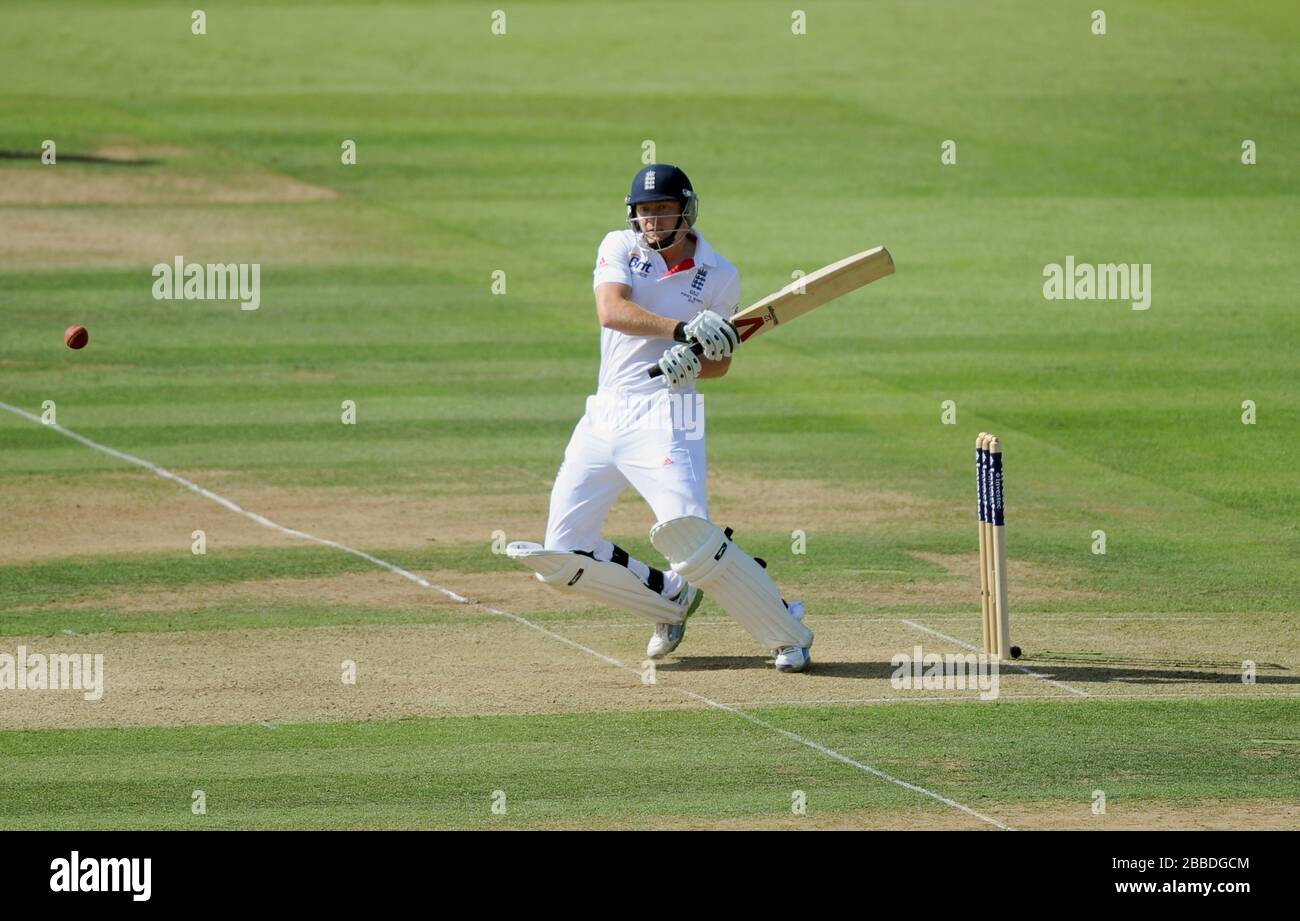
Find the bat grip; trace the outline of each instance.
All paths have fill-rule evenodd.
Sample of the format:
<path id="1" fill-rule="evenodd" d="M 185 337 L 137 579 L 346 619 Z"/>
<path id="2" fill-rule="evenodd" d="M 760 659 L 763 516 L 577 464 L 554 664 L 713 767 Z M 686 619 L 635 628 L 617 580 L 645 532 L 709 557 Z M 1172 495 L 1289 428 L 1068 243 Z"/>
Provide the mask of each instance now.
<path id="1" fill-rule="evenodd" d="M 662 370 L 657 364 L 649 369 L 648 376 L 653 379 L 664 375 Z M 697 341 L 692 344 L 691 350 L 696 356 L 700 356 L 703 352 L 703 344 Z"/>

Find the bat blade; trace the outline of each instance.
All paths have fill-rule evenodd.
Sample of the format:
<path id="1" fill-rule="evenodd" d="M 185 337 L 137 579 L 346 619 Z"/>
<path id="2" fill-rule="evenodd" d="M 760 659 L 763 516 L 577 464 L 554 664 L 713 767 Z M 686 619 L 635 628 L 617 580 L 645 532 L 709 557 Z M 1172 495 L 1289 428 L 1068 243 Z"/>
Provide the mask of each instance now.
<path id="1" fill-rule="evenodd" d="M 791 321 L 833 300 L 893 273 L 895 269 L 891 255 L 883 245 L 856 254 L 823 267 L 793 282 L 734 315 L 731 319 L 741 333 L 741 342 L 745 341 L 777 325 Z"/>
<path id="2" fill-rule="evenodd" d="M 850 292 L 894 273 L 895 267 L 889 251 L 882 245 L 827 265 L 795 281 L 734 314 L 730 319 L 740 333 L 740 341 L 744 342 L 782 323 L 786 323 Z M 657 366 L 650 369 L 649 377 L 659 377 L 663 372 Z M 701 353 L 702 347 L 697 344 L 692 349 L 697 355 Z"/>

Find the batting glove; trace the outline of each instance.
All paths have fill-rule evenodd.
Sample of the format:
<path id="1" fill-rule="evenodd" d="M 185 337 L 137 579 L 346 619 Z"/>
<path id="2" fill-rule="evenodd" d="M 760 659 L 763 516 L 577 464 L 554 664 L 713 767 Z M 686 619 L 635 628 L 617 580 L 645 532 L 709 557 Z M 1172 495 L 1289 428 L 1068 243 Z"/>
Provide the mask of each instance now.
<path id="1" fill-rule="evenodd" d="M 675 346 L 662 356 L 658 364 L 663 373 L 663 378 L 670 390 L 681 390 L 691 385 L 701 371 L 702 366 L 699 358 L 694 353 L 690 344 L 680 344 Z"/>
<path id="2" fill-rule="evenodd" d="M 689 340 L 698 341 L 703 347 L 703 357 L 712 360 L 730 357 L 740 341 L 738 331 L 732 323 L 714 311 L 705 310 L 685 324 L 684 331 Z"/>

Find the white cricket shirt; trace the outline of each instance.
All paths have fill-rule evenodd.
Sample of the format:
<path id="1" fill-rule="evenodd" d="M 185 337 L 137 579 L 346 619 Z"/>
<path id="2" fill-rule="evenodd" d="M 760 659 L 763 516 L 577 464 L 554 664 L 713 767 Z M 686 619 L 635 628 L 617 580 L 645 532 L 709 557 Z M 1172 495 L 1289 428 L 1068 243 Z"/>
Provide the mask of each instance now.
<path id="1" fill-rule="evenodd" d="M 593 289 L 603 283 L 620 283 L 631 287 L 630 300 L 650 312 L 679 321 L 688 321 L 707 308 L 729 318 L 738 307 L 740 292 L 738 271 L 730 262 L 720 256 L 697 231 L 691 231 L 696 240 L 694 255 L 670 272 L 663 258 L 657 251 L 638 245 L 636 231 L 626 229 L 608 233 L 599 246 L 593 278 Z M 664 390 L 662 378 L 649 379 L 647 372 L 676 343 L 672 340 L 633 336 L 602 327 L 598 391 L 649 393 Z"/>

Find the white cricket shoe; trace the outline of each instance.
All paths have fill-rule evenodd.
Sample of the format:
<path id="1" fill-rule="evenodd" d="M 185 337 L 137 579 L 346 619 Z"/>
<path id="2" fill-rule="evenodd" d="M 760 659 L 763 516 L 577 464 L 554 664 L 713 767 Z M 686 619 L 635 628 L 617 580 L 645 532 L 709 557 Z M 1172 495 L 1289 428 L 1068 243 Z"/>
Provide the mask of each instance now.
<path id="1" fill-rule="evenodd" d="M 810 647 L 784 646 L 775 651 L 775 666 L 778 671 L 789 672 L 803 672 L 811 664 Z M 802 622 L 805 612 L 803 603 L 797 600 L 786 602 L 786 608 L 795 620 Z"/>
<path id="2" fill-rule="evenodd" d="M 695 611 L 703 600 L 703 592 L 687 583 L 677 597 L 687 610 L 681 622 L 675 624 L 657 623 L 646 649 L 646 656 L 651 659 L 659 659 L 674 651 L 680 644 L 684 636 L 686 621 Z"/>
<path id="3" fill-rule="evenodd" d="M 810 647 L 790 646 L 783 646 L 776 650 L 775 659 L 775 666 L 778 671 L 785 672 L 801 672 L 807 669 L 811 663 Z"/>

